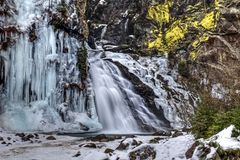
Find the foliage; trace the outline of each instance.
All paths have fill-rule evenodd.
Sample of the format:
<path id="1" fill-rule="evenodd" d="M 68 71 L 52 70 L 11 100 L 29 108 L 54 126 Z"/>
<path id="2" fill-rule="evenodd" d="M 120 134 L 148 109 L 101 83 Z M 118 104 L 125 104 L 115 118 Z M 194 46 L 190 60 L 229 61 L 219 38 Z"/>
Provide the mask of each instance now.
<path id="1" fill-rule="evenodd" d="M 192 121 L 192 131 L 195 135 L 198 138 L 203 137 L 205 138 L 209 136 L 208 128 L 213 125 L 214 116 L 216 112 L 216 110 L 212 109 L 208 109 L 210 108 L 204 105 L 205 104 L 200 104 L 196 112 Z"/>
<path id="2" fill-rule="evenodd" d="M 192 131 L 198 139 L 199 138 L 208 138 L 233 124 L 238 129 L 240 129 L 240 106 L 234 106 L 230 107 L 224 106 L 224 102 L 220 103 L 213 99 L 209 98 L 208 100 L 204 99 L 203 100 L 199 105 L 193 118 L 191 122 L 192 124 Z"/>

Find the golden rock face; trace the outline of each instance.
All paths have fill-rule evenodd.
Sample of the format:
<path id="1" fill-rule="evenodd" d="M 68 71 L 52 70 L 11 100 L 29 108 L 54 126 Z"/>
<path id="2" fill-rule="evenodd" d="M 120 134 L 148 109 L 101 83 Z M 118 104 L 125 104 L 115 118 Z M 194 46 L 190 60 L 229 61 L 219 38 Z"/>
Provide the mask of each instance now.
<path id="1" fill-rule="evenodd" d="M 154 23 L 154 27 L 152 29 L 146 44 L 149 49 L 155 49 L 162 53 L 169 53 L 181 47 L 179 45 L 185 44 L 186 47 L 186 43 L 190 52 L 191 59 L 196 59 L 196 50 L 201 44 L 209 39 L 207 32 L 212 31 L 216 29 L 219 18 L 220 13 L 218 0 L 213 1 L 208 3 L 201 2 L 193 4 L 182 4 L 176 1 L 171 0 L 167 0 L 163 3 L 152 6 L 148 9 L 147 18 Z M 183 11 L 179 13 L 177 11 L 181 9 Z M 191 40 L 188 38 L 191 37 Z"/>

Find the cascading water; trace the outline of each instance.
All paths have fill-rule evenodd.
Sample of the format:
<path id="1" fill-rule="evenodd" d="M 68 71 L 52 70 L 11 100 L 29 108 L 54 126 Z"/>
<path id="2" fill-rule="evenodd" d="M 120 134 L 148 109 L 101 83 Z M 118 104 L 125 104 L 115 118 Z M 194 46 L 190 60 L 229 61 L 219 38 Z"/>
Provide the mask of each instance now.
<path id="1" fill-rule="evenodd" d="M 92 81 L 94 90 L 96 97 L 96 101 L 97 109 L 100 121 L 103 125 L 104 129 L 109 132 L 120 132 L 124 133 L 129 132 L 142 132 L 146 126 L 150 127 L 153 129 L 159 128 L 164 126 L 163 122 L 159 121 L 157 117 L 148 111 L 147 107 L 145 107 L 144 101 L 138 94 L 134 93 L 132 84 L 126 79 L 122 75 L 119 69 L 112 63 L 101 58 L 104 57 L 104 52 L 100 50 L 95 51 L 89 51 L 90 74 Z"/>

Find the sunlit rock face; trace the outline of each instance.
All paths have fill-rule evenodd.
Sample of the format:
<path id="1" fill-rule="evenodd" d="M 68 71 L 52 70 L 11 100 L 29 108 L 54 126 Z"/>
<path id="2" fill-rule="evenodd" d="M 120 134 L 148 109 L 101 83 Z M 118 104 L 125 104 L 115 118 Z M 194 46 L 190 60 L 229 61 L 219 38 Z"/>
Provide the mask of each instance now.
<path id="1" fill-rule="evenodd" d="M 180 49 L 186 52 L 192 59 L 196 59 L 196 50 L 201 44 L 209 39 L 207 32 L 215 30 L 220 16 L 218 0 L 208 1 L 174 1 L 170 0 L 164 1 L 119 1 L 117 2 L 108 0 L 98 2 L 92 1 L 89 2 L 89 13 L 90 25 L 92 28 L 92 35 L 96 35 L 101 27 L 107 26 L 106 31 L 105 38 L 109 43 L 121 45 L 126 47 L 120 47 L 120 50 L 127 50 L 126 45 L 138 53 L 147 54 L 155 50 L 159 53 L 174 53 Z M 94 7 L 94 12 L 91 14 Z"/>
<path id="2" fill-rule="evenodd" d="M 196 58 L 196 54 L 194 50 L 201 45 L 202 42 L 206 42 L 209 38 L 207 32 L 212 30 L 213 31 L 216 29 L 218 20 L 220 15 L 219 8 L 219 4 L 218 0 L 214 1 L 201 1 L 203 2 L 196 1 L 192 2 L 178 1 L 173 1 L 169 0 L 162 3 L 160 3 L 152 6 L 148 9 L 147 18 L 152 21 L 153 21 L 154 25 L 151 30 L 151 39 L 147 43 L 149 49 L 156 49 L 160 52 L 166 52 L 164 53 L 174 52 L 178 49 L 185 47 L 186 53 L 191 51 L 191 56 L 194 60 Z"/>
<path id="3" fill-rule="evenodd" d="M 231 105 L 231 103 L 239 104 L 239 99 L 240 75 L 239 73 L 240 55 L 239 51 L 240 47 L 239 30 L 240 26 L 239 9 L 239 1 L 219 1 L 220 5 L 220 17 L 217 25 L 217 29 L 209 38 L 203 45 L 199 47 L 198 51 L 198 55 L 195 64 L 190 65 L 190 71 L 193 78 L 200 84 L 201 88 L 208 92 L 216 91 L 216 86 L 220 85 L 219 90 L 222 96 L 213 96 L 221 100 L 226 101 Z"/>

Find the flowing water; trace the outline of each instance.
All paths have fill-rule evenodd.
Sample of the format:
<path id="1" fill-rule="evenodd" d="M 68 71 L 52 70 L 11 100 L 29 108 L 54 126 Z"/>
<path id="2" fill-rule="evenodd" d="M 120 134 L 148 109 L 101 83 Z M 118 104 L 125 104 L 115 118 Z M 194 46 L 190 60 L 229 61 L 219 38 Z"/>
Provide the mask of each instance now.
<path id="1" fill-rule="evenodd" d="M 125 133 L 132 132 L 130 133 L 144 131 L 143 127 L 148 126 L 154 129 L 164 126 L 162 122 L 152 113 L 148 110 L 144 103 L 144 99 L 134 92 L 134 88 L 131 83 L 123 77 L 119 69 L 111 62 L 103 59 L 104 55 L 104 51 L 99 50 L 95 51 L 89 51 L 90 74 L 92 81 L 94 90 L 96 97 L 96 104 L 100 122 L 103 124 L 104 129 L 110 132 L 120 132 Z"/>

